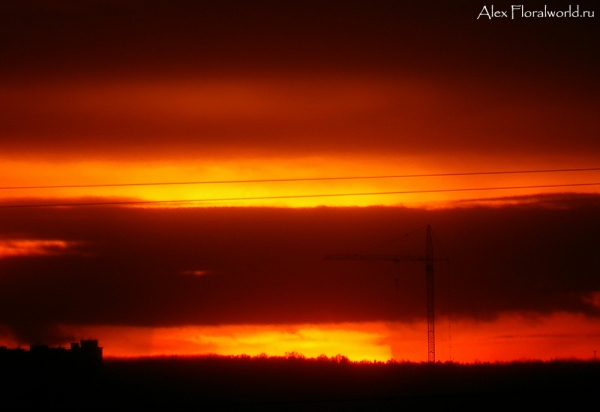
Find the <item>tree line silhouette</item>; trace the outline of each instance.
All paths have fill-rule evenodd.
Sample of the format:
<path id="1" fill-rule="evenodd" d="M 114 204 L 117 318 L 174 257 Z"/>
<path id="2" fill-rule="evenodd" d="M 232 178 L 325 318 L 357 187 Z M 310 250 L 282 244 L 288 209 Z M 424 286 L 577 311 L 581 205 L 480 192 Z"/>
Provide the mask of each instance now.
<path id="1" fill-rule="evenodd" d="M 22 369 L 8 368 L 5 361 L 1 366 L 1 394 L 5 404 L 21 407 L 57 407 L 68 409 L 102 410 L 120 408 L 201 408 L 205 410 L 301 410 L 354 410 L 362 408 L 384 410 L 396 410 L 403 407 L 438 407 L 491 404 L 507 407 L 524 405 L 549 406 L 581 406 L 594 401 L 600 382 L 600 363 L 593 361 L 571 361 L 458 364 L 450 362 L 432 364 L 395 361 L 352 361 L 343 355 L 308 358 L 294 352 L 281 356 L 224 356 L 216 355 L 105 359 L 101 368 L 93 371 L 69 368 Z"/>

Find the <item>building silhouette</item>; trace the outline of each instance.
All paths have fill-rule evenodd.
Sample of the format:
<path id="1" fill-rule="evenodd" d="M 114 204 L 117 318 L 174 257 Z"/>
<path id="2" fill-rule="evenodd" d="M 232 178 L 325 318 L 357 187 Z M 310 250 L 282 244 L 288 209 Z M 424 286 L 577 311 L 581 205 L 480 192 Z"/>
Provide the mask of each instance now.
<path id="1" fill-rule="evenodd" d="M 70 348 L 56 347 L 50 347 L 46 345 L 40 344 L 31 345 L 29 350 L 18 348 L 12 349 L 5 347 L 0 347 L 0 367 L 5 372 L 11 372 L 19 371 L 31 374 L 39 373 L 58 374 L 63 373 L 72 374 L 89 373 L 93 374 L 101 370 L 103 362 L 103 348 L 99 346 L 98 340 L 86 339 L 76 343 L 71 343 Z"/>

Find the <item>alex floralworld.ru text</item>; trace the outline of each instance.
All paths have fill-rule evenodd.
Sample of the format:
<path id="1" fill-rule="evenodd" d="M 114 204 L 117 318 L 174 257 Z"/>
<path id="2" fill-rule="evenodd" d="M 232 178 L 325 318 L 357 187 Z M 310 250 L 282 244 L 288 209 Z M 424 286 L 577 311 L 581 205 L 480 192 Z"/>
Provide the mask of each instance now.
<path id="1" fill-rule="evenodd" d="M 485 18 L 491 19 L 494 18 L 506 18 L 515 19 L 515 17 L 519 18 L 565 18 L 594 17 L 594 11 L 581 11 L 579 5 L 574 7 L 569 5 L 567 10 L 548 10 L 548 7 L 545 5 L 543 10 L 528 10 L 522 5 L 512 5 L 510 10 L 496 10 L 494 5 L 489 6 L 485 5 L 482 9 L 476 19 Z"/>

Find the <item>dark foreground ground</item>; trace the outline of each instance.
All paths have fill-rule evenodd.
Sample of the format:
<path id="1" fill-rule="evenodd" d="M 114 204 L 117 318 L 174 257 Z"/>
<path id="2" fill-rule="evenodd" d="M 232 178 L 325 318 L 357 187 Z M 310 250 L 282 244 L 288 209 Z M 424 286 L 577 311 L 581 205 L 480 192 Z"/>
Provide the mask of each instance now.
<path id="1" fill-rule="evenodd" d="M 463 365 L 447 363 L 434 365 L 409 363 L 361 364 L 347 362 L 344 358 L 313 360 L 294 358 L 245 358 L 199 357 L 192 358 L 107 359 L 100 370 L 62 370 L 54 365 L 7 365 L 1 365 L 0 410 L 26 409 L 109 410 L 168 409 L 270 411 L 278 410 L 309 411 L 415 410 L 454 407 L 493 408 L 516 407 L 533 407 L 537 410 L 543 407 L 596 408 L 600 392 L 600 362 L 541 362 Z"/>

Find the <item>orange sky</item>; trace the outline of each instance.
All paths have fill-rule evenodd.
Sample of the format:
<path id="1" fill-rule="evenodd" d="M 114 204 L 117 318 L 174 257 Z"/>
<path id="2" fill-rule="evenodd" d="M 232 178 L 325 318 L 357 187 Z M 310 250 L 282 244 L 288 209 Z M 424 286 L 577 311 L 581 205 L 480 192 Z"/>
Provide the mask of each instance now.
<path id="1" fill-rule="evenodd" d="M 164 328 L 145 331 L 133 329 L 114 328 L 82 329 L 81 336 L 106 336 L 106 356 L 145 356 L 174 354 L 183 355 L 203 353 L 214 353 L 224 355 L 246 354 L 256 356 L 264 353 L 270 356 L 283 356 L 287 353 L 298 353 L 308 357 L 317 357 L 322 354 L 331 357 L 342 354 L 352 360 L 386 361 L 390 359 L 401 361 L 423 362 L 427 359 L 426 324 L 397 324 L 380 322 L 364 324 L 287 325 L 200 327 Z M 493 322 L 471 322 L 459 321 L 448 324 L 448 319 L 439 319 L 436 346 L 436 357 L 437 361 L 472 362 L 508 362 L 516 360 L 592 359 L 600 343 L 600 325 L 593 319 L 561 313 L 550 316 L 540 317 L 534 316 L 506 315 Z"/>
<path id="2" fill-rule="evenodd" d="M 289 354 L 297 354 L 312 358 L 322 355 L 333 357 L 340 354 L 354 361 L 386 361 L 392 359 L 399 361 L 423 362 L 427 359 L 426 324 L 422 322 L 411 324 L 400 324 L 385 322 L 365 323 L 270 325 L 185 326 L 166 328 L 122 327 L 112 326 L 61 326 L 78 338 L 102 337 L 105 356 L 111 357 L 134 356 L 154 356 L 216 354 L 227 356 L 244 354 L 254 356 L 265 354 L 269 356 L 285 356 Z M 439 319 L 436 346 L 436 360 L 443 362 L 450 361 L 463 363 L 482 362 L 503 362 L 531 360 L 592 359 L 600 343 L 600 326 L 597 321 L 580 316 L 558 313 L 551 316 L 535 316 L 505 315 L 492 322 L 459 321 L 449 324 L 447 318 Z M 16 346 L 16 341 L 3 343 Z"/>
<path id="3" fill-rule="evenodd" d="M 1 187 L 122 183 L 238 180 L 420 174 L 578 168 L 598 166 L 597 127 L 592 121 L 599 106 L 586 87 L 582 92 L 566 87 L 548 95 L 539 83 L 523 89 L 520 83 L 498 86 L 494 81 L 477 88 L 461 77 L 445 78 L 446 74 L 375 73 L 367 71 L 349 75 L 299 73 L 251 75 L 231 74 L 162 78 L 157 76 L 59 79 L 54 78 L 1 84 L 3 120 Z M 600 182 L 598 172 L 549 174 L 278 183 L 41 190 L 2 190 L 0 199 L 106 197 L 138 198 L 144 200 L 171 200 L 430 190 Z M 222 205 L 283 206 L 354 206 L 438 203 L 454 200 L 532 194 L 540 190 L 520 190 L 516 191 L 409 194 L 383 196 L 218 202 Z M 598 186 L 546 190 L 596 194 Z"/>
<path id="4" fill-rule="evenodd" d="M 596 217 L 600 185 L 502 190 L 446 192 L 442 190 L 600 183 L 600 171 L 523 174 L 211 184 L 92 187 L 88 185 L 404 175 L 584 168 L 600 168 L 598 30 L 594 19 L 477 20 L 481 5 L 430 2 L 334 2 L 206 4 L 202 2 L 46 2 L 25 1 L 0 6 L 3 46 L 0 69 L 0 280 L 7 295 L 0 309 L 0 342 L 25 344 L 36 336 L 61 343 L 80 331 L 98 336 L 109 355 L 205 352 L 210 349 L 222 354 L 306 352 L 306 356 L 334 355 L 337 347 L 352 359 L 421 359 L 423 303 L 415 282 L 404 285 L 410 292 L 398 316 L 383 284 L 368 286 L 363 275 L 374 269 L 344 265 L 334 268 L 314 263 L 328 253 L 349 253 L 371 248 L 431 223 L 458 269 L 460 292 L 456 307 L 441 312 L 456 316 L 453 358 L 459 361 L 590 356 L 597 328 L 597 262 L 581 259 L 599 246 Z M 21 208 L 16 205 L 150 201 L 196 201 L 161 205 L 152 212 L 142 203 L 132 208 Z M 335 196 L 343 193 L 422 192 L 378 195 Z M 508 279 L 524 281 L 524 289 L 512 287 Z M 422 254 L 423 239 L 410 246 Z M 55 185 L 87 187 L 23 188 Z"/>
<path id="5" fill-rule="evenodd" d="M 282 206 L 301 207 L 322 206 L 417 205 L 442 206 L 457 200 L 526 195 L 542 192 L 551 193 L 573 192 L 578 193 L 597 193 L 600 185 L 592 186 L 505 190 L 442 192 L 436 190 L 600 183 L 600 171 L 585 172 L 401 178 L 286 182 L 179 185 L 43 189 L 5 189 L 0 192 L 1 199 L 19 204 L 35 203 L 37 199 L 54 199 L 49 202 L 82 202 L 81 198 L 111 199 L 157 201 L 208 199 L 206 206 Z M 357 158 L 314 157 L 285 159 L 271 158 L 267 160 L 213 161 L 200 165 L 185 162 L 171 163 L 145 163 L 100 161 L 64 162 L 59 164 L 30 161 L 6 161 L 6 172 L 0 179 L 0 185 L 4 187 L 59 185 L 77 185 L 212 181 L 360 176 L 384 176 L 489 171 L 537 170 L 556 167 L 551 163 L 514 164 L 510 170 L 499 164 L 495 167 L 471 166 L 452 169 L 431 163 L 420 162 L 415 158 L 408 158 L 398 167 L 396 160 L 385 157 Z M 400 192 L 414 192 L 433 191 L 429 193 L 405 193 L 382 195 L 300 198 L 285 198 L 289 196 Z M 284 198 L 210 202 L 211 199 L 278 197 Z M 580 164 L 564 162 L 563 167 L 580 167 Z"/>

